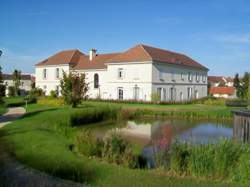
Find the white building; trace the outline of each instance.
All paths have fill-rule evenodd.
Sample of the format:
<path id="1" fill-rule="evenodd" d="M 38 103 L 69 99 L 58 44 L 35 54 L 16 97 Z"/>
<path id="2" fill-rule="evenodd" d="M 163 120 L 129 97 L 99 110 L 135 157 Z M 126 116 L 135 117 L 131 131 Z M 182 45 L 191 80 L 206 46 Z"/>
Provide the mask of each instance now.
<path id="1" fill-rule="evenodd" d="M 70 50 L 60 52 L 37 64 L 35 68 L 36 70 L 36 86 L 42 88 L 48 95 L 52 89 L 60 92 L 60 79 L 64 70 L 67 73 L 71 72 L 78 73 L 85 73 L 89 84 L 88 96 L 91 98 L 114 99 L 129 100 L 138 100 L 151 101 L 153 97 L 157 97 L 163 101 L 176 101 L 189 100 L 195 98 L 199 98 L 207 96 L 207 75 L 208 69 L 202 65 L 185 55 L 165 50 L 144 45 L 137 45 L 121 53 L 99 54 L 93 49 L 89 51 L 89 55 L 86 55 L 78 50 Z"/>
<path id="2" fill-rule="evenodd" d="M 23 74 L 21 75 L 20 86 L 20 94 L 22 95 L 26 95 L 32 88 L 32 83 L 35 82 L 34 78 L 35 77 L 29 74 Z M 5 95 L 8 96 L 8 87 L 13 86 L 14 86 L 13 78 L 12 74 L 4 74 L 2 75 L 3 79 L 3 82 L 5 85 L 6 86 Z"/>

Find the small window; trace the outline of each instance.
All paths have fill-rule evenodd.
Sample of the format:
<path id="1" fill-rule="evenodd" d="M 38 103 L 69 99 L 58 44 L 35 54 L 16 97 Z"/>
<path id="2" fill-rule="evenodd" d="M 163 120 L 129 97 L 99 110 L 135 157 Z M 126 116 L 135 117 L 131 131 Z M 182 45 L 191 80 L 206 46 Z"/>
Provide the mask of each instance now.
<path id="1" fill-rule="evenodd" d="M 184 82 L 184 73 L 182 72 L 181 74 L 181 78 Z"/>
<path id="2" fill-rule="evenodd" d="M 162 80 L 163 80 L 163 72 L 159 71 L 159 79 Z"/>
<path id="3" fill-rule="evenodd" d="M 21 82 L 21 86 L 24 86 L 24 82 Z"/>
<path id="4" fill-rule="evenodd" d="M 56 79 L 59 79 L 60 75 L 60 69 L 58 68 L 56 68 Z"/>
<path id="5" fill-rule="evenodd" d="M 188 100 L 189 99 L 193 98 L 192 97 L 192 88 L 188 88 L 187 93 Z"/>
<path id="6" fill-rule="evenodd" d="M 203 82 L 207 81 L 206 80 L 206 75 L 203 75 L 202 78 Z"/>
<path id="7" fill-rule="evenodd" d="M 47 79 L 47 69 L 43 69 L 43 79 Z"/>
<path id="8" fill-rule="evenodd" d="M 180 101 L 183 101 L 183 92 L 180 92 Z"/>
<path id="9" fill-rule="evenodd" d="M 191 82 L 193 78 L 192 73 L 190 71 L 188 74 L 188 80 Z"/>
<path id="10" fill-rule="evenodd" d="M 199 82 L 200 78 L 200 76 L 197 72 L 196 74 L 196 81 Z"/>
<path id="11" fill-rule="evenodd" d="M 174 81 L 175 81 L 175 73 L 173 72 L 171 72 L 171 80 Z"/>
<path id="12" fill-rule="evenodd" d="M 96 72 L 96 74 L 94 74 L 94 88 L 99 88 L 99 76 Z"/>
<path id="13" fill-rule="evenodd" d="M 136 100 L 140 99 L 139 98 L 139 88 L 136 84 L 135 87 L 133 89 L 133 98 Z"/>
<path id="14" fill-rule="evenodd" d="M 123 68 L 118 68 L 118 77 L 119 79 L 123 79 L 124 77 L 124 75 Z"/>

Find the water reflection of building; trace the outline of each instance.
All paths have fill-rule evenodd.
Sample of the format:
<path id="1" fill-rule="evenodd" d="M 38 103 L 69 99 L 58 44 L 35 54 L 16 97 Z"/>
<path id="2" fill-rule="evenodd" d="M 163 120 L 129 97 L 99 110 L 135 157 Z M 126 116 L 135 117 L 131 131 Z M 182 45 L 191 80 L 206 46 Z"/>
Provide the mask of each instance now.
<path id="1" fill-rule="evenodd" d="M 233 134 L 234 140 L 238 141 L 239 142 L 249 142 L 250 138 L 250 111 L 233 111 L 234 115 L 234 119 Z"/>

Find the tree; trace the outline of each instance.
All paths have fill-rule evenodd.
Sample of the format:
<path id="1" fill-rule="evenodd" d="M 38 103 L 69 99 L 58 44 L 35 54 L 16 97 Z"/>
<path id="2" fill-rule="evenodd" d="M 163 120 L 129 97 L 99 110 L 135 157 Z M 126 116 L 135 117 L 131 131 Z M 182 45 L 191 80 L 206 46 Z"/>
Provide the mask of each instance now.
<path id="1" fill-rule="evenodd" d="M 72 105 L 72 107 L 75 107 L 79 104 L 81 100 L 87 97 L 86 94 L 88 90 L 88 85 L 85 81 L 86 79 L 85 74 L 81 74 L 80 76 L 76 74 L 70 73 L 67 75 L 64 71 L 63 73 L 63 77 L 60 82 L 61 92 L 62 95 L 66 104 Z"/>
<path id="2" fill-rule="evenodd" d="M 5 93 L 6 87 L 3 81 L 2 69 L 0 65 L 0 95 L 1 97 L 5 96 Z"/>
<path id="3" fill-rule="evenodd" d="M 250 105 L 250 72 L 249 74 L 249 82 L 247 94 L 248 102 Z"/>
<path id="4" fill-rule="evenodd" d="M 250 73 L 246 72 L 245 72 L 243 77 L 242 80 L 242 96 L 244 99 L 248 99 L 248 90 L 249 84 L 250 80 L 249 82 L 249 77 Z"/>
<path id="5" fill-rule="evenodd" d="M 236 89 L 236 93 L 237 97 L 242 98 L 242 88 L 239 77 L 239 76 L 238 72 L 235 76 L 234 81 L 234 86 Z"/>
<path id="6" fill-rule="evenodd" d="M 21 71 L 15 70 L 14 71 L 12 75 L 13 82 L 14 84 L 14 88 L 15 96 L 18 96 L 19 94 L 19 89 L 21 82 Z"/>

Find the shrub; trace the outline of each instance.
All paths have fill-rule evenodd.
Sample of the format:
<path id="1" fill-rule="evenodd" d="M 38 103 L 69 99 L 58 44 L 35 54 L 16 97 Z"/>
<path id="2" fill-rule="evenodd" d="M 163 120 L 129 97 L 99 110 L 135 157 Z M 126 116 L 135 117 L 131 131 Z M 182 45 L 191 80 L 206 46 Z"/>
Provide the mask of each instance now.
<path id="1" fill-rule="evenodd" d="M 92 132 L 88 129 L 80 131 L 78 134 L 77 134 L 75 142 L 76 146 L 78 152 L 84 155 L 89 157 L 90 156 L 96 156 L 100 157 L 102 154 L 102 150 L 104 145 L 102 140 L 97 139 L 97 141 L 94 136 L 93 138 Z"/>
<path id="2" fill-rule="evenodd" d="M 83 125 L 86 124 L 103 121 L 104 120 L 113 119 L 113 120 L 118 118 L 118 111 L 121 109 L 114 107 L 101 107 L 97 108 L 89 108 L 88 110 L 84 109 L 81 109 L 77 111 L 74 111 L 70 116 L 70 124 L 73 126 Z"/>
<path id="3" fill-rule="evenodd" d="M 231 107 L 247 107 L 248 105 L 248 101 L 247 100 L 235 99 L 234 100 L 230 100 L 226 101 L 226 106 Z"/>
<path id="4" fill-rule="evenodd" d="M 57 98 L 57 94 L 55 90 L 51 90 L 50 93 L 49 97 L 53 99 L 53 98 Z"/>
<path id="5" fill-rule="evenodd" d="M 234 173 L 234 176 L 235 180 L 244 181 L 250 181 L 250 169 L 249 171 L 250 165 L 250 148 L 248 147 L 246 148 L 245 148 L 243 152 L 239 158 L 239 161 L 237 163 L 237 167 Z"/>
<path id="6" fill-rule="evenodd" d="M 122 137 L 119 133 L 115 131 L 111 131 L 104 139 L 104 145 L 102 153 L 102 157 L 106 159 L 109 162 L 113 162 L 117 164 L 122 164 L 127 166 L 131 168 L 135 168 L 136 166 L 136 164 L 132 149 L 132 145 Z"/>
<path id="7" fill-rule="evenodd" d="M 29 93 L 29 95 L 33 95 L 37 97 L 40 97 L 45 95 L 44 91 L 40 88 L 33 88 Z"/>
<path id="8" fill-rule="evenodd" d="M 64 104 L 64 100 L 62 98 L 58 98 L 54 99 L 43 97 L 44 98 L 39 98 L 37 101 L 38 104 L 43 105 L 53 106 L 57 107 L 65 105 Z"/>
<path id="9" fill-rule="evenodd" d="M 0 84 L 0 97 L 4 97 L 6 94 L 5 95 L 6 91 L 6 86 L 4 84 Z"/>
<path id="10" fill-rule="evenodd" d="M 8 96 L 11 97 L 15 96 L 15 87 L 13 86 L 9 86 L 8 89 Z"/>

